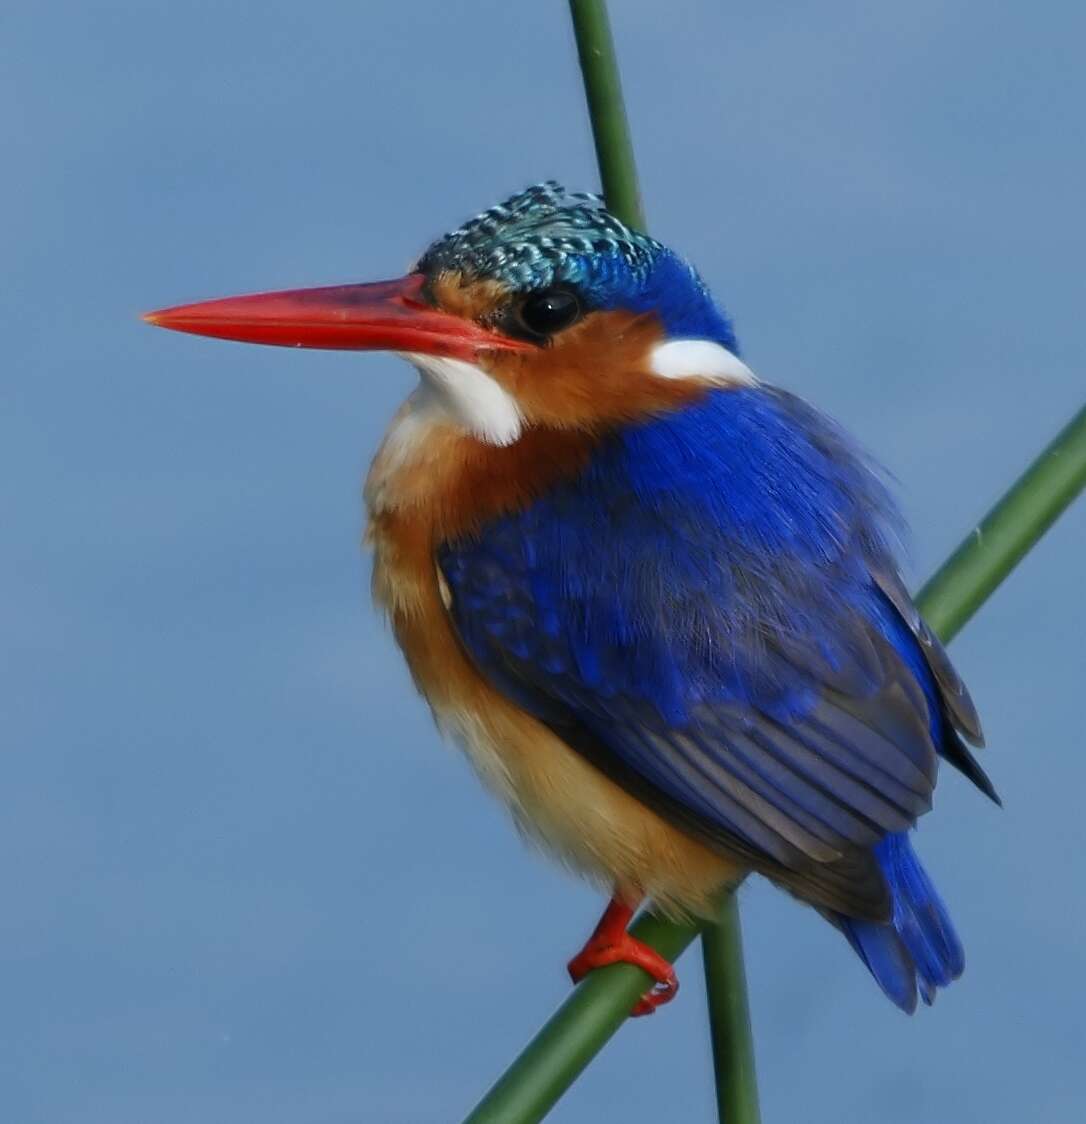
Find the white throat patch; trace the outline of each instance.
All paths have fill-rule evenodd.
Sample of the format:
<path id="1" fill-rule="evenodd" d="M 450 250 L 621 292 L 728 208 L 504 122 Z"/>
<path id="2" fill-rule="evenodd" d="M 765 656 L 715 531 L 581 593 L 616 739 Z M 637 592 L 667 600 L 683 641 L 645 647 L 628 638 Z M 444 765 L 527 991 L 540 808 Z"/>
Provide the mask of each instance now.
<path id="1" fill-rule="evenodd" d="M 702 339 L 674 339 L 661 343 L 654 348 L 650 357 L 650 368 L 660 377 L 669 379 L 700 378 L 723 385 L 755 385 L 757 380 L 753 373 L 738 357 L 716 342 Z"/>
<path id="2" fill-rule="evenodd" d="M 491 445 L 504 446 L 514 443 L 522 433 L 523 420 L 517 401 L 492 378 L 478 367 L 465 361 L 415 353 L 401 353 L 418 371 L 422 380 L 423 398 L 431 421 L 440 415 L 450 424 Z"/>

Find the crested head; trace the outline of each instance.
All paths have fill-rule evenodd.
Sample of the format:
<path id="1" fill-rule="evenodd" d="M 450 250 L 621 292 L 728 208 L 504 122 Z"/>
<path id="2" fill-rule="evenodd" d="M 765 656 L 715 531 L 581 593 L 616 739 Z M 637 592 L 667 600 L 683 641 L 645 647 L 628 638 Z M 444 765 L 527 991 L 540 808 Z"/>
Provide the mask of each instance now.
<path id="1" fill-rule="evenodd" d="M 678 255 L 650 237 L 625 225 L 607 210 L 600 195 L 569 191 L 553 180 L 530 187 L 491 207 L 437 240 L 421 255 L 416 267 L 432 284 L 454 275 L 461 284 L 487 283 L 508 294 L 520 297 L 557 288 L 572 291 L 586 311 L 621 311 L 656 314 L 667 336 L 711 339 L 735 354 L 738 350 L 731 324 L 715 303 L 696 271 Z"/>
<path id="2" fill-rule="evenodd" d="M 752 385 L 754 377 L 737 356 L 731 326 L 692 267 L 667 247 L 618 221 L 595 195 L 569 193 L 553 182 L 532 187 L 485 211 L 430 245 L 414 268 L 420 297 L 434 313 L 486 333 L 490 344 L 456 356 L 412 350 L 405 355 L 420 371 L 421 385 L 397 416 L 370 473 L 366 496 L 373 512 L 429 510 L 441 535 L 452 536 L 489 514 L 519 505 L 587 463 L 601 440 L 625 426 L 662 418 L 693 406 L 715 388 Z"/>
<path id="3" fill-rule="evenodd" d="M 751 381 L 751 374 L 738 358 L 734 332 L 694 269 L 673 251 L 615 218 L 596 195 L 568 192 L 553 181 L 532 187 L 483 212 L 433 243 L 415 265 L 426 298 L 434 308 L 521 346 L 480 348 L 470 363 L 418 354 L 408 356 L 420 371 L 429 397 L 438 396 L 453 423 L 490 444 L 511 444 L 529 426 L 589 430 L 597 434 L 617 425 L 672 411 L 697 397 L 709 385 Z"/>
<path id="4" fill-rule="evenodd" d="M 569 192 L 553 180 L 529 187 L 484 211 L 434 242 L 424 253 L 417 267 L 429 276 L 452 268 L 524 291 L 563 282 L 588 286 L 599 272 L 597 264 L 601 259 L 621 264 L 632 279 L 644 279 L 664 248 L 657 241 L 626 226 L 607 211 L 599 195 Z"/>

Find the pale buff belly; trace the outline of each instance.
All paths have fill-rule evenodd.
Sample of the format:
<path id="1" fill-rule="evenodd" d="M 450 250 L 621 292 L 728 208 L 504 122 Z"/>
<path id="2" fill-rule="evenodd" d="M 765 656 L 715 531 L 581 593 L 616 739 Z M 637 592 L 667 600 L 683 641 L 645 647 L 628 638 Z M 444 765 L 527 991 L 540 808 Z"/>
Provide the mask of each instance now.
<path id="1" fill-rule="evenodd" d="M 669 913 L 711 914 L 714 892 L 741 879 L 742 869 L 678 831 L 615 784 L 534 719 L 502 706 L 490 706 L 484 717 L 448 703 L 431 705 L 440 728 L 463 748 L 482 781 L 505 802 L 523 836 L 609 891 L 616 889 L 629 899 L 648 896 Z"/>

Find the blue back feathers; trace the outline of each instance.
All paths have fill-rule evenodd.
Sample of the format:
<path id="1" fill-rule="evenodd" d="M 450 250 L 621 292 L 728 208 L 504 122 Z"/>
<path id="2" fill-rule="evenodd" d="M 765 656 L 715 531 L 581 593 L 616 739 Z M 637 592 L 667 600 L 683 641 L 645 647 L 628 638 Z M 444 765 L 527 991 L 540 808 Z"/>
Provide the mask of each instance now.
<path id="1" fill-rule="evenodd" d="M 663 814 L 711 843 L 722 842 L 818 906 L 842 929 L 887 994 L 906 1011 L 961 972 L 962 950 L 942 904 L 911 850 L 905 832 L 929 804 L 946 716 L 923 650 L 873 575 L 893 572 L 897 514 L 878 476 L 836 427 L 791 395 L 767 386 L 712 391 L 692 407 L 603 436 L 585 470 L 519 511 L 497 519 L 469 540 L 444 544 L 437 558 L 452 593 L 454 626 L 476 663 L 492 682 Z"/>
<path id="2" fill-rule="evenodd" d="M 608 692 L 627 692 L 652 704 L 668 720 L 683 721 L 692 703 L 724 693 L 738 701 L 783 705 L 797 692 L 795 677 L 769 684 L 758 672 L 761 634 L 768 624 L 805 638 L 818 632 L 825 659 L 836 660 L 834 622 L 878 601 L 868 578 L 872 566 L 891 566 L 890 542 L 897 519 L 885 488 L 834 427 L 793 396 L 765 388 L 714 390 L 699 404 L 649 423 L 626 428 L 602 440 L 584 474 L 519 513 L 493 523 L 479 541 L 450 546 L 443 555 L 453 584 L 495 549 L 524 567 L 536 611 L 568 642 L 590 686 Z M 598 668 L 592 650 L 619 649 L 624 657 Z M 464 626 L 483 627 L 478 615 Z"/>
<path id="3" fill-rule="evenodd" d="M 552 180 L 529 188 L 492 207 L 430 245 L 416 267 L 430 278 L 449 270 L 474 278 L 496 281 L 519 293 L 563 285 L 576 289 L 589 309 L 656 312 L 669 335 L 711 339 L 736 352 L 736 343 L 731 324 L 714 303 L 703 282 L 688 263 L 655 240 L 626 226 L 608 212 L 599 196 L 569 192 Z"/>

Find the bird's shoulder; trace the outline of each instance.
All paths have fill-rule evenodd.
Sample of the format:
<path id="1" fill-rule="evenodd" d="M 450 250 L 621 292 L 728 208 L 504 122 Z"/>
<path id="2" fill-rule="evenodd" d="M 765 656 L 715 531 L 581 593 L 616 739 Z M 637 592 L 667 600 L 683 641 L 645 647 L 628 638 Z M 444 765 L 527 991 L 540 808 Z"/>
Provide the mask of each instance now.
<path id="1" fill-rule="evenodd" d="M 737 621 L 756 616 L 766 624 L 793 604 L 851 596 L 868 597 L 872 570 L 894 568 L 893 547 L 901 521 L 879 473 L 838 427 L 790 393 L 762 385 L 709 391 L 696 405 L 607 434 L 591 447 L 578 470 L 518 507 L 486 521 L 466 535 L 441 543 L 439 557 L 455 582 L 495 580 L 494 595 L 509 595 L 501 580 L 551 575 L 566 607 L 595 599 L 651 608 L 662 627 L 697 611 Z"/>

